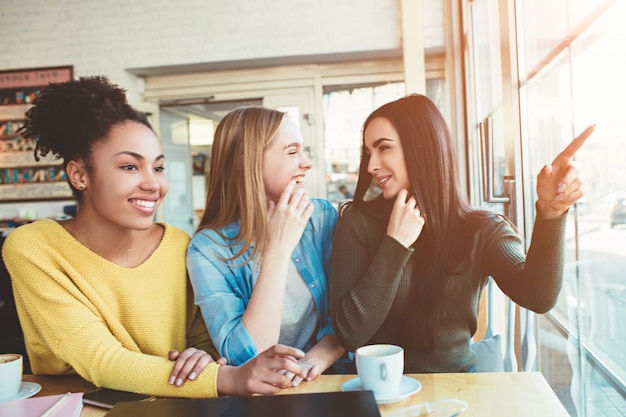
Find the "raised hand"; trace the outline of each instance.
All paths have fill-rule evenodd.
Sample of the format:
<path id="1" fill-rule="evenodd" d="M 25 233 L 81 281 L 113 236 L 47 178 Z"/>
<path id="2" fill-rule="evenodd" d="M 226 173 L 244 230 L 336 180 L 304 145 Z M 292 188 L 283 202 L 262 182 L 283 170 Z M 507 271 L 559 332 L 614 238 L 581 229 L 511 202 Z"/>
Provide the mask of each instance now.
<path id="1" fill-rule="evenodd" d="M 194 348 L 188 348 L 181 353 L 173 349 L 168 352 L 168 358 L 173 361 L 176 361 L 173 369 L 170 375 L 169 383 L 180 387 L 188 380 L 195 380 L 206 367 L 210 363 L 214 361 L 210 354 L 202 350 Z M 226 365 L 226 358 L 221 358 L 216 362 L 221 365 Z"/>
<path id="2" fill-rule="evenodd" d="M 577 137 L 556 157 L 552 163 L 544 166 L 538 175 L 537 180 L 537 189 L 538 199 L 537 203 L 538 211 L 538 215 L 543 218 L 556 218 L 562 216 L 572 204 L 582 197 L 581 182 L 576 168 L 572 162 L 572 158 L 595 129 L 595 124 L 587 128 Z"/>
<path id="3" fill-rule="evenodd" d="M 289 253 L 293 250 L 299 241 L 306 225 L 313 212 L 313 207 L 309 202 L 308 196 L 303 186 L 298 185 L 292 180 L 285 188 L 278 202 L 270 201 L 268 211 L 268 223 L 269 229 L 268 244 L 280 244 L 289 249 Z"/>
<path id="4" fill-rule="evenodd" d="M 387 235 L 395 239 L 407 248 L 415 242 L 421 233 L 426 219 L 423 217 L 414 197 L 408 198 L 408 190 L 402 189 L 397 196 L 392 211 L 387 229 Z"/>

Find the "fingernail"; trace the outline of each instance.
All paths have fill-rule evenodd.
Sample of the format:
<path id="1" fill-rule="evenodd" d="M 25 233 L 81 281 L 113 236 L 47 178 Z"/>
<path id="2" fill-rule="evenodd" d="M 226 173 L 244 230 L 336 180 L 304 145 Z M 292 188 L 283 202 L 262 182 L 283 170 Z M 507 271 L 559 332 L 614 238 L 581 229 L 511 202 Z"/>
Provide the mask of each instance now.
<path id="1" fill-rule="evenodd" d="M 169 380 L 169 384 L 171 385 L 175 383 L 175 378 L 174 376 L 170 376 Z"/>
<path id="2" fill-rule="evenodd" d="M 182 378 L 178 378 L 176 382 L 176 385 L 180 387 L 181 385 L 182 387 L 184 380 L 183 382 Z"/>
<path id="3" fill-rule="evenodd" d="M 565 195 L 561 193 L 559 194 L 557 194 L 554 198 L 555 201 L 561 201 L 565 199 Z"/>
<path id="4" fill-rule="evenodd" d="M 559 184 L 557 191 L 558 193 L 562 193 L 564 192 L 566 188 L 566 184 L 564 183 L 560 183 L 562 184 Z"/>
<path id="5" fill-rule="evenodd" d="M 194 372 L 191 372 L 189 376 L 190 381 L 191 380 L 195 380 L 197 376 L 198 375 Z"/>

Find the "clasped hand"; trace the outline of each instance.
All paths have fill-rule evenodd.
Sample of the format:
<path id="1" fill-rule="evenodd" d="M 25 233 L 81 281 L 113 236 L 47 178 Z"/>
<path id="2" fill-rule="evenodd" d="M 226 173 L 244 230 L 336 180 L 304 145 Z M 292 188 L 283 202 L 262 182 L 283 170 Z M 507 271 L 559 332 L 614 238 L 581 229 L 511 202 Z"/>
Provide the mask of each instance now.
<path id="1" fill-rule="evenodd" d="M 170 375 L 169 383 L 181 387 L 187 379 L 194 381 L 206 367 L 210 363 L 214 361 L 210 354 L 202 350 L 191 347 L 186 349 L 181 353 L 174 349 L 170 350 L 168 353 L 168 359 L 175 361 L 175 364 Z M 220 358 L 215 362 L 221 365 L 225 365 L 227 362 L 226 358 Z"/>
<path id="2" fill-rule="evenodd" d="M 319 376 L 320 372 L 319 366 L 309 361 L 305 358 L 300 360 L 296 360 L 296 362 L 302 369 L 306 374 L 306 376 L 302 376 L 290 371 L 282 369 L 277 372 L 286 376 L 291 382 L 291 387 L 297 387 L 303 380 L 311 381 Z"/>
<path id="3" fill-rule="evenodd" d="M 235 367 L 224 366 L 220 372 L 227 371 L 223 379 L 223 392 L 232 395 L 249 395 L 256 394 L 269 395 L 278 393 L 282 389 L 291 387 L 293 383 L 293 378 L 289 378 L 286 374 L 292 374 L 301 378 L 307 378 L 306 370 L 297 362 L 306 355 L 301 350 L 288 346 L 277 344 L 262 352 L 241 366 Z"/>
<path id="4" fill-rule="evenodd" d="M 277 344 L 260 353 L 252 359 L 244 364 L 236 367 L 228 366 L 222 368 L 225 372 L 222 386 L 226 389 L 221 393 L 229 395 L 275 394 L 284 388 L 295 386 L 301 381 L 315 378 L 319 373 L 319 368 L 303 359 L 305 355 L 301 350 L 295 348 Z M 173 349 L 167 354 L 170 360 L 176 361 L 170 377 L 170 383 L 180 387 L 188 380 L 195 380 L 213 359 L 207 352 L 193 348 L 189 348 L 181 353 Z M 227 365 L 225 358 L 221 358 L 215 362 L 221 365 Z"/>

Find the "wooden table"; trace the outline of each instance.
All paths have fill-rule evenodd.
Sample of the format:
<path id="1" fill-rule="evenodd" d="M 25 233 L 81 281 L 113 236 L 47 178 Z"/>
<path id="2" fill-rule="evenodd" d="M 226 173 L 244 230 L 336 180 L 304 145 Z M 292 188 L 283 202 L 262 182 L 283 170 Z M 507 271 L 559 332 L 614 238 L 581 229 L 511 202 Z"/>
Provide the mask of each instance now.
<path id="1" fill-rule="evenodd" d="M 569 417 L 569 415 L 541 374 L 537 372 L 516 372 L 512 373 L 434 374 L 408 374 L 421 382 L 422 388 L 419 392 L 401 401 L 391 404 L 379 405 L 382 417 L 389 416 L 394 412 L 408 406 L 448 398 L 458 398 L 467 402 L 469 406 L 468 410 L 462 413 L 462 417 L 478 416 L 537 417 Z M 39 383 L 43 387 L 39 395 L 49 395 L 67 392 L 92 391 L 94 386 L 78 377 L 52 377 L 25 375 L 24 380 Z M 288 394 L 339 391 L 342 383 L 354 377 L 354 375 L 322 375 L 314 381 L 307 383 L 302 383 L 300 387 L 284 390 L 281 394 Z M 104 417 L 106 410 L 86 405 L 80 417 Z"/>

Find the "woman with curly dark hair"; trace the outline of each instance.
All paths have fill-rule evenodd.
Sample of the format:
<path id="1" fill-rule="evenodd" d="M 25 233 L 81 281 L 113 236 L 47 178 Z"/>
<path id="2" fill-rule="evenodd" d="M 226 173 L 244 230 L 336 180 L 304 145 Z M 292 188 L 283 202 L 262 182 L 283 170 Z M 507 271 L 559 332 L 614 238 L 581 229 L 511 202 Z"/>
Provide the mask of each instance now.
<path id="1" fill-rule="evenodd" d="M 190 237 L 181 229 L 153 220 L 156 211 L 168 191 L 164 155 L 159 141 L 146 118 L 128 104 L 124 91 L 103 77 L 85 77 L 78 80 L 49 85 L 41 90 L 27 114 L 22 136 L 36 141 L 35 159 L 51 154 L 62 159 L 68 182 L 78 202 L 78 211 L 74 218 L 61 221 L 42 219 L 18 228 L 9 235 L 3 247 L 3 257 L 12 278 L 15 301 L 33 372 L 46 375 L 77 374 L 99 386 L 165 397 L 204 397 L 275 392 L 277 386 L 288 386 L 290 381 L 275 369 L 287 369 L 299 374 L 300 368 L 283 356 L 300 357 L 305 355 L 296 349 L 275 345 L 241 367 L 223 366 L 224 360 L 214 362 L 209 352 L 215 352 L 199 310 L 194 306 L 185 266 L 185 255 Z"/>

